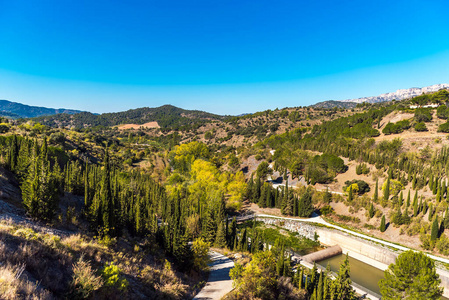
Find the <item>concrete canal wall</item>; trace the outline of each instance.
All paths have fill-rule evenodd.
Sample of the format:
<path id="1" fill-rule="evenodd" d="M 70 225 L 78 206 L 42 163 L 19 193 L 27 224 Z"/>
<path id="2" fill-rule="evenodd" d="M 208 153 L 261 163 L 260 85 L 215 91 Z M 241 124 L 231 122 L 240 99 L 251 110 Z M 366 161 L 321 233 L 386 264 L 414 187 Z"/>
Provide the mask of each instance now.
<path id="1" fill-rule="evenodd" d="M 394 263 L 400 252 L 387 247 L 337 230 L 321 227 L 298 221 L 278 219 L 258 216 L 257 220 L 271 225 L 275 225 L 289 230 L 293 232 L 297 232 L 302 236 L 311 239 L 317 238 L 320 243 L 326 246 L 333 246 L 337 245 L 341 247 L 343 254 L 347 254 L 351 257 L 377 268 L 381 270 L 386 270 L 391 263 Z M 443 296 L 449 298 L 449 271 L 437 268 L 436 270 L 440 277 L 441 281 L 441 285 L 444 289 Z"/>

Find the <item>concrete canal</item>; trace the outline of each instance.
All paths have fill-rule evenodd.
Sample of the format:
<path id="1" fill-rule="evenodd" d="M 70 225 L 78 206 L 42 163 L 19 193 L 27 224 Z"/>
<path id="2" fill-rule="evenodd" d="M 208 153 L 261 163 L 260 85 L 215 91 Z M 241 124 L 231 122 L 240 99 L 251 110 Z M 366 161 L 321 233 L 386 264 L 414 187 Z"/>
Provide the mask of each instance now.
<path id="1" fill-rule="evenodd" d="M 378 281 L 384 278 L 384 272 L 381 270 L 371 266 L 354 258 L 349 257 L 350 269 L 350 276 L 352 281 L 357 284 L 367 289 L 376 293 L 376 294 L 380 294 L 380 290 L 378 285 Z M 315 262 L 325 268 L 329 262 L 331 271 L 338 273 L 340 265 L 345 259 L 346 255 L 342 254 L 337 255 L 317 262 Z"/>

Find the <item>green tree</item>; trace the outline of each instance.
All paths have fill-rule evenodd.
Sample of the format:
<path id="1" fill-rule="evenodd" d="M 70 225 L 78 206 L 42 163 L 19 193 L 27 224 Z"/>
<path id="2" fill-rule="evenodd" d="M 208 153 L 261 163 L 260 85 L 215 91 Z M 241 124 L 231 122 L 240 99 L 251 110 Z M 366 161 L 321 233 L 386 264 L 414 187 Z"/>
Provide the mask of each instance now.
<path id="1" fill-rule="evenodd" d="M 355 299 L 355 293 L 351 285 L 352 282 L 350 278 L 350 269 L 348 256 L 347 254 L 344 262 L 340 266 L 340 268 L 336 278 L 333 282 L 332 285 L 331 299 L 336 299 L 348 300 Z"/>
<path id="2" fill-rule="evenodd" d="M 431 241 L 436 241 L 438 238 L 439 233 L 439 229 L 438 218 L 436 217 L 433 222 L 432 224 L 431 233 Z"/>
<path id="3" fill-rule="evenodd" d="M 267 176 L 268 175 L 273 173 L 273 171 L 269 166 L 268 162 L 264 161 L 262 161 L 257 168 L 256 172 L 257 176 L 257 177 L 265 179 Z"/>
<path id="4" fill-rule="evenodd" d="M 306 190 L 306 191 L 301 197 L 299 202 L 298 215 L 301 217 L 308 217 L 313 213 L 314 209 L 312 201 L 312 197 L 310 192 L 308 191 L 310 190 Z"/>
<path id="5" fill-rule="evenodd" d="M 379 281 L 380 291 L 383 299 L 389 300 L 404 299 L 440 299 L 443 290 L 439 285 L 441 281 L 435 270 L 434 262 L 424 254 L 420 252 L 416 252 L 409 250 L 399 255 L 395 263 L 390 265 L 384 273 L 385 278 Z"/>
<path id="6" fill-rule="evenodd" d="M 390 178 L 388 177 L 386 182 L 383 187 L 383 203 L 386 205 L 388 202 L 390 194 Z"/>
<path id="7" fill-rule="evenodd" d="M 381 220 L 380 229 L 381 232 L 385 232 L 386 228 L 386 224 L 385 215 L 383 215 Z"/>
<path id="8" fill-rule="evenodd" d="M 230 271 L 230 276 L 233 281 L 234 288 L 238 299 L 276 299 L 276 260 L 272 251 L 262 251 L 253 255 L 251 262 L 244 267 L 238 264 Z"/>
<path id="9" fill-rule="evenodd" d="M 376 204 L 378 201 L 378 178 L 376 181 L 375 191 L 374 192 L 373 200 Z"/>

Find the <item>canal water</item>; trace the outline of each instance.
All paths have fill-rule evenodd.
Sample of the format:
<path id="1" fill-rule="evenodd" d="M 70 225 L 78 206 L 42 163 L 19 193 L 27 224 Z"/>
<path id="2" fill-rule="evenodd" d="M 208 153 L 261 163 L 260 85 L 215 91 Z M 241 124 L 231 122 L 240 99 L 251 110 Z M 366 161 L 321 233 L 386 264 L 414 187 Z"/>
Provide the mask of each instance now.
<path id="1" fill-rule="evenodd" d="M 370 290 L 380 295 L 380 289 L 378 285 L 379 280 L 384 279 L 384 272 L 379 269 L 358 260 L 351 257 L 349 257 L 350 269 L 350 276 L 352 281 L 357 284 Z M 319 265 L 326 268 L 328 263 L 330 264 L 331 271 L 338 273 L 341 264 L 347 256 L 343 254 L 340 254 L 333 257 L 323 260 L 316 262 Z M 445 297 L 441 297 L 442 300 L 449 300 L 449 299 Z"/>
<path id="2" fill-rule="evenodd" d="M 368 289 L 380 295 L 380 290 L 378 285 L 378 281 L 384 278 L 384 272 L 376 268 L 358 260 L 351 257 L 349 257 L 350 269 L 350 274 L 351 280 L 355 283 Z M 331 271 L 338 273 L 341 264 L 347 255 L 342 254 L 317 262 L 317 264 L 325 268 L 329 262 Z"/>

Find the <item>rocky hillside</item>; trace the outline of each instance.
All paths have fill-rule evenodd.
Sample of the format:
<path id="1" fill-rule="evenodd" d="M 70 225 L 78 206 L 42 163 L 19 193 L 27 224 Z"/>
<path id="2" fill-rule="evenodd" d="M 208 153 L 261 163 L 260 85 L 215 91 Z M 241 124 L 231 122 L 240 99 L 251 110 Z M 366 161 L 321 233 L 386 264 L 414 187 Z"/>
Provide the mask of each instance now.
<path id="1" fill-rule="evenodd" d="M 343 102 L 350 102 L 361 103 L 365 102 L 372 103 L 383 102 L 395 100 L 400 100 L 407 99 L 418 96 L 428 93 L 432 93 L 440 90 L 449 88 L 449 84 L 442 83 L 444 84 L 437 84 L 426 87 L 420 88 L 415 88 L 417 87 L 406 89 L 400 89 L 395 92 L 387 93 L 376 96 L 359 98 L 357 99 L 351 99 L 340 101 Z"/>

